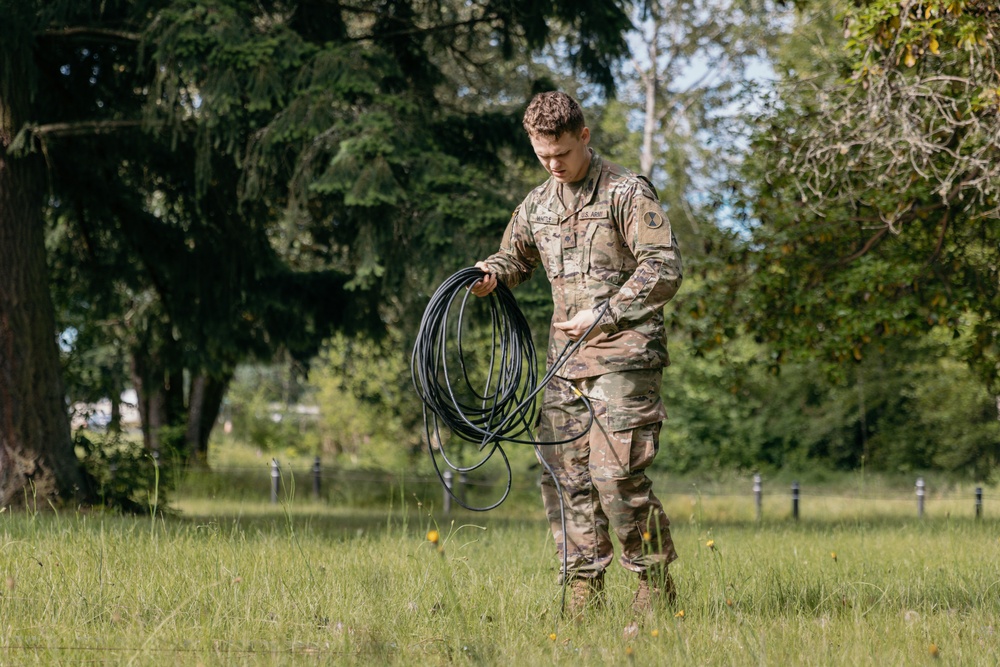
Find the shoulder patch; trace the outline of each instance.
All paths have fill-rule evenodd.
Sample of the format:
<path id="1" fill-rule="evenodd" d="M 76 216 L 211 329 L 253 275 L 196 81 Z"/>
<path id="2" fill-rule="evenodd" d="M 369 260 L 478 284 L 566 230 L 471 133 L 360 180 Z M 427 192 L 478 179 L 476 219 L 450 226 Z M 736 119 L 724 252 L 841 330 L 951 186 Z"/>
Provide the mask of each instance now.
<path id="1" fill-rule="evenodd" d="M 657 202 L 643 197 L 637 199 L 635 213 L 637 225 L 636 236 L 639 245 L 649 246 L 672 247 L 672 230 L 669 220 Z"/>
<path id="2" fill-rule="evenodd" d="M 663 215 L 655 211 L 646 211 L 643 217 L 644 217 L 643 221 L 649 229 L 657 229 L 663 226 L 665 222 Z"/>

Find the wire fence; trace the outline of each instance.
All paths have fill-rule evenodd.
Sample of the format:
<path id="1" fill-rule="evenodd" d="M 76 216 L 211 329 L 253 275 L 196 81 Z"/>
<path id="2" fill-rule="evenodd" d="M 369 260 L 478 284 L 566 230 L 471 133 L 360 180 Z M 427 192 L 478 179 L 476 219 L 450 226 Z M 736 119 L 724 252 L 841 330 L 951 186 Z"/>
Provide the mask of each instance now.
<path id="1" fill-rule="evenodd" d="M 730 507 L 729 514 L 737 518 L 798 520 L 822 515 L 826 517 L 841 515 L 936 517 L 969 517 L 977 519 L 1000 517 L 1000 496 L 995 488 L 990 498 L 982 486 L 962 487 L 943 483 L 936 488 L 921 476 L 915 478 L 911 492 L 881 488 L 830 489 L 821 485 L 805 486 L 797 482 L 784 486 L 768 484 L 760 474 L 753 476 L 742 490 L 729 485 L 687 485 L 685 489 L 659 484 L 656 492 L 663 502 L 675 506 Z M 242 477 L 259 497 L 269 496 L 271 503 L 276 504 L 288 498 L 291 488 L 298 494 L 306 491 L 314 500 L 336 503 L 350 502 L 363 495 L 384 497 L 405 490 L 412 496 L 425 499 L 440 498 L 440 509 L 447 514 L 455 508 L 454 498 L 466 499 L 470 495 L 486 496 L 501 494 L 506 482 L 445 470 L 442 475 L 366 470 L 348 470 L 323 465 L 317 456 L 310 465 L 281 463 L 273 458 L 267 466 L 230 466 L 213 468 L 209 474 L 221 477 Z M 512 479 L 512 491 L 522 493 L 538 490 L 540 474 L 534 473 Z M 730 510 L 738 503 L 743 513 Z M 748 508 L 752 508 L 752 516 L 747 516 Z"/>

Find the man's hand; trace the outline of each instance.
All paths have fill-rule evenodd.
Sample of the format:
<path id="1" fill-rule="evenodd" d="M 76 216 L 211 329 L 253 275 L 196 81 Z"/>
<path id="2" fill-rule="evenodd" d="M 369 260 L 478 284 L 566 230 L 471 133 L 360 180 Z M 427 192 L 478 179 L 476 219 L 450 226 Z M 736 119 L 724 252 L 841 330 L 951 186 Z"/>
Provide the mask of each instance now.
<path id="1" fill-rule="evenodd" d="M 478 297 L 484 297 L 493 292 L 497 285 L 497 278 L 495 274 L 491 273 L 490 269 L 486 263 L 480 261 L 476 263 L 476 267 L 482 269 L 486 274 L 483 278 L 475 283 L 471 287 L 471 292 Z"/>
<path id="2" fill-rule="evenodd" d="M 572 318 L 565 322 L 556 322 L 553 326 L 567 334 L 570 339 L 575 341 L 581 338 L 597 319 L 596 313 L 591 309 L 587 309 L 579 312 Z M 601 331 L 599 327 L 594 327 L 587 339 L 595 338 Z"/>

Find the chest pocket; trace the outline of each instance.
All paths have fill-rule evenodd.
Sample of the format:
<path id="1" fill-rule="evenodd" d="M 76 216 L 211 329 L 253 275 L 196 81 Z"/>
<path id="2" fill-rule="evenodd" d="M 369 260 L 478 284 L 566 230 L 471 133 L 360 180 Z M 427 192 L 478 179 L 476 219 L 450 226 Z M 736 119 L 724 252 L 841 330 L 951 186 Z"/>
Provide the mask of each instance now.
<path id="1" fill-rule="evenodd" d="M 532 234 L 547 274 L 550 280 L 562 273 L 562 255 L 559 218 L 548 211 L 540 210 L 529 215 L 529 223 Z"/>
<path id="2" fill-rule="evenodd" d="M 582 271 L 602 281 L 618 284 L 631 254 L 618 231 L 607 206 L 598 205 L 579 212 L 579 219 L 587 224 L 582 265 Z"/>

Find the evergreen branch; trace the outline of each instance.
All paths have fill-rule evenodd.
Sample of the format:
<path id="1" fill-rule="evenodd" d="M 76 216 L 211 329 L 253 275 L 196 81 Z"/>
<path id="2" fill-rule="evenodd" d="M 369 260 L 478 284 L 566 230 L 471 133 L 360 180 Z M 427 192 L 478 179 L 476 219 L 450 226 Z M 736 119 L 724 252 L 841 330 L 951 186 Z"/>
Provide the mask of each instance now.
<path id="1" fill-rule="evenodd" d="M 376 34 L 366 34 L 348 38 L 349 41 L 370 41 L 388 38 L 421 35 L 427 35 L 469 27 L 475 27 L 482 24 L 492 24 L 497 17 L 485 17 L 475 18 L 466 20 L 421 27 L 413 24 L 411 28 L 387 31 Z"/>
<path id="2" fill-rule="evenodd" d="M 421 26 L 417 25 L 408 18 L 404 19 L 388 16 L 381 10 L 343 4 L 339 7 L 346 12 L 348 12 L 387 19 L 407 27 L 387 31 L 376 34 L 372 33 L 361 34 L 348 38 L 348 41 L 366 41 L 389 38 L 418 35 L 426 35 L 465 28 L 473 28 L 482 24 L 491 24 L 500 18 L 494 13 L 490 14 L 484 13 L 476 17 L 444 23 Z"/>
<path id="3" fill-rule="evenodd" d="M 142 34 L 138 33 L 111 29 L 80 26 L 55 29 L 48 29 L 41 32 L 40 36 L 44 37 L 59 38 L 75 37 L 82 36 L 103 38 L 131 42 L 139 42 Z"/>
<path id="4" fill-rule="evenodd" d="M 54 123 L 43 125 L 29 125 L 24 128 L 25 132 L 38 136 L 68 136 L 99 135 L 123 129 L 139 127 L 143 125 L 145 121 L 137 120 L 108 120 L 106 121 L 91 121 Z"/>

